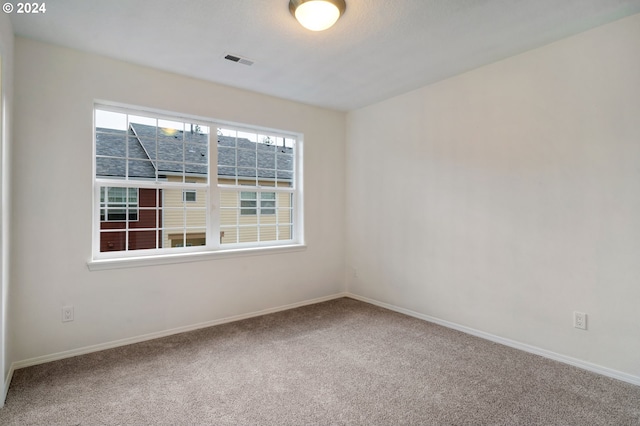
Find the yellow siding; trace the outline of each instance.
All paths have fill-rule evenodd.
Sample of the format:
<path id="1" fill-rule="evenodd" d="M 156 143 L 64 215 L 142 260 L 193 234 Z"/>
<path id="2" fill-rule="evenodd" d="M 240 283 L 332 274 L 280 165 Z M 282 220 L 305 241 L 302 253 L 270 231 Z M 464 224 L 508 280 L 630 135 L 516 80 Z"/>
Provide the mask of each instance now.
<path id="1" fill-rule="evenodd" d="M 221 205 L 220 221 L 221 231 L 225 233 L 221 240 L 222 244 L 264 241 L 286 240 L 291 239 L 291 226 L 282 224 L 290 224 L 292 219 L 291 212 L 291 193 L 277 193 L 277 200 L 275 214 L 247 215 L 240 214 L 240 201 L 238 192 L 223 190 L 220 195 Z M 233 181 L 220 180 L 220 184 L 233 184 Z M 278 187 L 289 187 L 288 183 L 279 183 Z M 248 189 L 247 192 L 255 192 Z M 268 183 L 273 186 L 272 182 Z"/>
<path id="2" fill-rule="evenodd" d="M 183 201 L 183 189 L 165 189 L 163 192 L 163 205 L 164 247 L 168 247 L 175 246 L 176 243 L 184 244 L 181 237 L 177 236 L 183 234 L 185 226 L 189 229 L 187 233 L 187 244 L 196 245 L 202 245 L 205 241 L 204 237 L 206 226 L 206 192 L 204 189 L 196 190 L 196 201 Z M 195 183 L 206 183 L 206 178 L 189 178 L 188 181 Z M 183 178 L 168 176 L 168 182 L 181 182 Z"/>
<path id="3" fill-rule="evenodd" d="M 240 215 L 239 193 L 223 190 L 220 194 L 220 227 L 221 235 L 220 242 L 224 244 L 242 242 L 270 241 L 291 239 L 291 193 L 276 193 L 277 200 L 275 214 L 269 215 Z M 164 247 L 174 246 L 178 243 L 184 245 L 183 237 L 184 227 L 190 228 L 187 234 L 187 244 L 198 245 L 205 243 L 206 215 L 206 193 L 204 189 L 196 191 L 196 202 L 183 201 L 183 189 L 165 189 L 163 193 L 163 207 Z M 181 177 L 168 177 L 169 182 L 181 182 Z M 219 184 L 234 184 L 235 180 L 219 180 Z M 279 182 L 278 187 L 289 187 L 289 183 Z M 193 178 L 192 182 L 207 182 L 201 178 Z M 263 182 L 262 186 L 273 186 L 274 182 Z M 252 185 L 253 181 L 242 182 Z"/>

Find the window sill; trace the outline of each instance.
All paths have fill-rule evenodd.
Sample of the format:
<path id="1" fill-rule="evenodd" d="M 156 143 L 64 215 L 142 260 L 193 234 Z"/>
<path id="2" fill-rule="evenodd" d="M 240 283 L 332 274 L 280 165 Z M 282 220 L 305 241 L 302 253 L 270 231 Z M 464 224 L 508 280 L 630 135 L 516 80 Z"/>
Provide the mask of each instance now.
<path id="1" fill-rule="evenodd" d="M 204 261 L 238 257 L 267 255 L 302 251 L 306 250 L 306 245 L 302 244 L 280 246 L 244 248 L 205 252 L 172 254 L 114 259 L 108 259 L 92 260 L 87 262 L 88 270 L 94 271 L 150 266 Z"/>

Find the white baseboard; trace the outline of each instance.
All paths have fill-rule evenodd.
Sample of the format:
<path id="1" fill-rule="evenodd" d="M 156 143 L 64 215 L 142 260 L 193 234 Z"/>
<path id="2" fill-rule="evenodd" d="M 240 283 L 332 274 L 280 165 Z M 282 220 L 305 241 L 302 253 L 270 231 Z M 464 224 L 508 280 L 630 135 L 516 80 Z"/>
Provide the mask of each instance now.
<path id="1" fill-rule="evenodd" d="M 343 292 L 327 296 L 295 303 L 206 322 L 104 343 L 19 361 L 12 363 L 6 379 L 4 393 L 0 406 L 4 403 L 14 371 L 18 369 L 99 351 L 155 339 L 181 333 L 260 316 L 345 297 L 347 297 L 374 305 L 453 329 L 507 346 L 567 364 L 589 371 L 629 383 L 640 386 L 640 377 L 632 375 L 543 349 L 444 320 L 379 301 L 347 292 Z"/>
<path id="2" fill-rule="evenodd" d="M 331 295 L 322 297 L 267 309 L 191 325 L 143 335 L 118 340 L 100 344 L 88 346 L 70 350 L 23 360 L 12 363 L 6 387 L 7 391 L 14 370 L 45 363 L 104 350 L 164 337 L 176 334 L 223 324 L 283 311 L 345 297 L 347 297 L 347 293 L 338 293 Z"/>
<path id="3" fill-rule="evenodd" d="M 502 337 L 444 320 L 372 299 L 347 292 L 346 297 L 351 298 L 378 306 L 413 317 L 440 325 L 488 340 L 497 343 L 547 358 L 567 364 L 592 372 L 639 386 L 640 386 L 640 377 L 632 375 L 561 354 Z"/>

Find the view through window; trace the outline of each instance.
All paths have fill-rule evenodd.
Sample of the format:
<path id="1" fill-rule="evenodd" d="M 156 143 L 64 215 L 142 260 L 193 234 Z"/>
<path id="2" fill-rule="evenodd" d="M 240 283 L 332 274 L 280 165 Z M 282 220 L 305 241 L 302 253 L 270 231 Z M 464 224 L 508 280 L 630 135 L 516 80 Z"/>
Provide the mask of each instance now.
<path id="1" fill-rule="evenodd" d="M 94 259 L 159 254 L 183 251 L 206 251 L 240 247 L 260 247 L 299 242 L 296 218 L 298 214 L 296 200 L 299 188 L 296 181 L 297 137 L 267 131 L 218 125 L 213 122 L 158 115 L 106 106 L 95 106 Z"/>

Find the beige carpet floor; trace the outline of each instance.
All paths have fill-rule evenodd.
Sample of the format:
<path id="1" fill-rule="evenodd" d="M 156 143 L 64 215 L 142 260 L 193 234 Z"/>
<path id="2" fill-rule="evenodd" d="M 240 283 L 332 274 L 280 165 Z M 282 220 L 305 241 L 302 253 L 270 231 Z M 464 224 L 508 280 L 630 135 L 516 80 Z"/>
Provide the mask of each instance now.
<path id="1" fill-rule="evenodd" d="M 45 364 L 16 371 L 0 419 L 1 425 L 581 425 L 640 425 L 640 388 L 361 302 L 346 298 Z"/>

